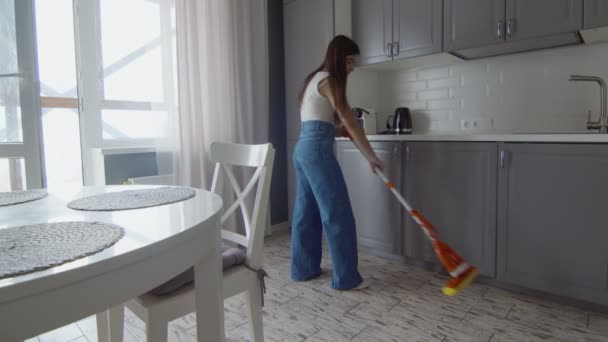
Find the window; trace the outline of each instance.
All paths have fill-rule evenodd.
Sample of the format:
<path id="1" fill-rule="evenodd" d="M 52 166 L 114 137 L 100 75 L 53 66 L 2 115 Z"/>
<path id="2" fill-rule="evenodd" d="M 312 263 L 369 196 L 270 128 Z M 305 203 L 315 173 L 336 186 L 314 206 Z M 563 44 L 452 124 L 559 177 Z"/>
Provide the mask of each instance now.
<path id="1" fill-rule="evenodd" d="M 58 188 L 64 188 L 70 185 L 78 186 L 83 184 L 80 132 L 80 120 L 78 110 L 78 104 L 77 77 L 75 55 L 73 5 L 72 0 L 35 0 L 36 17 L 38 64 L 40 84 L 40 97 L 42 121 L 42 134 L 45 166 L 46 184 L 49 189 Z"/>
<path id="2" fill-rule="evenodd" d="M 49 188 L 83 183 L 83 173 L 90 176 L 94 171 L 90 157 L 92 148 L 154 146 L 165 136 L 169 121 L 176 110 L 176 70 L 175 13 L 173 0 L 34 0 L 35 4 L 43 147 L 46 170 L 46 183 Z M 0 140 L 19 139 L 18 130 L 12 128 L 13 136 L 6 136 L 4 126 L 17 124 L 19 116 L 18 107 L 0 106 Z M 0 79 L 3 83 L 16 81 L 8 79 Z M 12 89 L 0 83 L 0 89 Z M 0 105 L 4 95 L 0 91 Z"/>
<path id="3" fill-rule="evenodd" d="M 171 112 L 175 111 L 175 33 L 172 5 L 170 0 L 104 0 L 99 2 L 100 50 L 103 77 L 101 84 L 101 110 L 102 140 L 107 144 L 132 144 L 135 140 L 144 141 L 164 136 Z"/>

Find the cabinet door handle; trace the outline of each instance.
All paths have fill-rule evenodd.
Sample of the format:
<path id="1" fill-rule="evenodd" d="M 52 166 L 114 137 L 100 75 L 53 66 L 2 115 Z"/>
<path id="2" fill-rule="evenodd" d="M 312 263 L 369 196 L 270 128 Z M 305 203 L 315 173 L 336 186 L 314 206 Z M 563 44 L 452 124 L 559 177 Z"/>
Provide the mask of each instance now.
<path id="1" fill-rule="evenodd" d="M 399 146 L 400 145 L 396 144 L 393 149 L 393 161 L 396 161 L 398 157 L 399 147 Z"/>
<path id="2" fill-rule="evenodd" d="M 501 150 L 500 153 L 500 166 L 501 168 L 505 168 L 506 164 L 507 154 L 507 152 L 503 150 Z"/>
<path id="3" fill-rule="evenodd" d="M 506 30 L 507 34 L 507 37 L 511 37 L 514 35 L 515 31 L 515 19 L 509 19 L 507 22 L 507 26 Z"/>
<path id="4" fill-rule="evenodd" d="M 391 58 L 393 55 L 393 44 L 391 43 L 387 43 L 386 49 L 386 53 L 387 57 Z"/>
<path id="5" fill-rule="evenodd" d="M 400 47 L 399 46 L 399 42 L 394 42 L 393 45 L 392 49 L 393 51 L 393 55 L 396 56 L 394 57 L 399 56 L 399 51 Z"/>
<path id="6" fill-rule="evenodd" d="M 405 157 L 406 161 L 409 161 L 410 157 L 410 149 L 409 145 L 407 145 L 405 151 L 406 155 Z"/>
<path id="7" fill-rule="evenodd" d="M 497 26 L 497 37 L 499 38 L 503 38 L 504 21 L 503 20 L 499 20 Z"/>

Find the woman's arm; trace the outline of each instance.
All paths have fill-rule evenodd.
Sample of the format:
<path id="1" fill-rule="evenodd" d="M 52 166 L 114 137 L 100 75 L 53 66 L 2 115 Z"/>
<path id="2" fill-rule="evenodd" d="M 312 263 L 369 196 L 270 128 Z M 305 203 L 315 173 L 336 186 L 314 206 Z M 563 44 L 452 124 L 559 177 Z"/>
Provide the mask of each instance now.
<path id="1" fill-rule="evenodd" d="M 347 137 L 349 136 L 344 127 L 342 122 L 339 117 L 338 118 L 336 114 L 335 122 L 336 120 L 336 137 Z"/>
<path id="2" fill-rule="evenodd" d="M 383 170 L 384 166 L 382 161 L 377 157 L 365 135 L 364 131 L 357 123 L 347 101 L 341 101 L 344 105 L 338 106 L 336 105 L 336 101 L 331 90 L 330 82 L 323 82 L 318 91 L 324 96 L 327 97 L 337 114 L 343 128 L 369 162 L 372 168 L 372 169 L 377 168 Z"/>

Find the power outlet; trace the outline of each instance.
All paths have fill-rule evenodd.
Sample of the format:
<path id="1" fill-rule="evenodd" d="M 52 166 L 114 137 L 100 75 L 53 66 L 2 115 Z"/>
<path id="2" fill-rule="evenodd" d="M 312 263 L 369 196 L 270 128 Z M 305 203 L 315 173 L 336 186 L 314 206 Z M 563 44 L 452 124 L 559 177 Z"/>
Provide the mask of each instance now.
<path id="1" fill-rule="evenodd" d="M 461 120 L 461 130 L 473 131 L 478 130 L 487 130 L 492 128 L 493 124 L 493 120 L 489 118 L 473 118 L 471 119 L 465 119 Z"/>

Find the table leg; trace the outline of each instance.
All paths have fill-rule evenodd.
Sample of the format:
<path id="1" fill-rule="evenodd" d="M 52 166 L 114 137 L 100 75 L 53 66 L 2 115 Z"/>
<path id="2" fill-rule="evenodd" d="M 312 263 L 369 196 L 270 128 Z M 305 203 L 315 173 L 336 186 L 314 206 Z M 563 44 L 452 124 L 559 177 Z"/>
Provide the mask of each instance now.
<path id="1" fill-rule="evenodd" d="M 201 260 L 194 266 L 196 309 L 197 331 L 198 342 L 213 342 L 224 341 L 225 337 L 224 330 L 224 316 L 223 303 L 221 255 L 219 230 L 218 228 L 217 237 L 217 242 L 211 254 Z"/>

